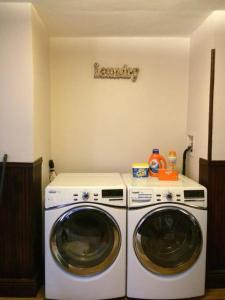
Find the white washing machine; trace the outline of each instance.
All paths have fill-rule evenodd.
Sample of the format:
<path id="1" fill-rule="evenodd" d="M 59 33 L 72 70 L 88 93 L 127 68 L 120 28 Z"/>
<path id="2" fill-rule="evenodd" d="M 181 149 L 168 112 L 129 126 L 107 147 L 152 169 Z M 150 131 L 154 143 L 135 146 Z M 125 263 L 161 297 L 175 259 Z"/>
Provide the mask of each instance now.
<path id="1" fill-rule="evenodd" d="M 207 231 L 207 192 L 205 188 L 199 184 L 181 175 L 178 181 L 160 181 L 156 178 L 135 179 L 129 174 L 124 174 L 123 179 L 127 186 L 128 190 L 127 253 L 127 297 L 146 299 L 169 299 L 186 298 L 199 296 L 204 294 L 205 290 L 206 235 Z"/>
<path id="2" fill-rule="evenodd" d="M 125 297 L 126 275 L 126 188 L 120 175 L 116 173 L 92 173 L 88 174 L 84 173 L 74 173 L 68 174 L 60 174 L 46 187 L 45 210 L 45 297 L 48 299 L 94 300 L 121 297 Z"/>

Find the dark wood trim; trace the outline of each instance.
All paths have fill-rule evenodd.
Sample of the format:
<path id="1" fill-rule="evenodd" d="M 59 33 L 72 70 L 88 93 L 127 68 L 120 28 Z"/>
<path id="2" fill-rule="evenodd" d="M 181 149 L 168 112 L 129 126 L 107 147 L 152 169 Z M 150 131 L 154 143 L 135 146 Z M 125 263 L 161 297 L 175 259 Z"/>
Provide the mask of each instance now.
<path id="1" fill-rule="evenodd" d="M 200 158 L 199 161 L 201 165 L 205 165 L 216 166 L 225 166 L 225 160 L 213 160 L 209 161 L 206 159 Z"/>
<path id="2" fill-rule="evenodd" d="M 42 164 L 43 160 L 41 157 L 39 158 L 33 162 L 7 162 L 7 167 L 13 167 L 11 168 L 18 167 L 23 168 L 23 167 L 25 168 L 32 167 Z M 2 162 L 0 162 L 0 167 L 2 166 Z"/>
<path id="3" fill-rule="evenodd" d="M 209 165 L 212 166 L 216 167 L 216 166 L 220 167 L 224 167 L 225 165 L 225 160 L 213 160 L 209 162 Z"/>
<path id="4" fill-rule="evenodd" d="M 208 170 L 209 168 L 209 164 L 208 160 L 201 158 L 199 160 L 199 182 L 207 188 L 208 188 L 208 184 L 209 178 L 208 179 L 209 174 Z"/>
<path id="5" fill-rule="evenodd" d="M 225 288 L 225 219 L 224 215 L 225 209 L 225 186 L 224 182 L 225 174 L 225 160 L 209 161 L 205 159 L 200 158 L 199 163 L 199 182 L 207 188 L 208 192 L 208 215 L 207 238 L 207 257 L 206 288 Z"/>
<path id="6" fill-rule="evenodd" d="M 212 159 L 212 144 L 213 126 L 213 113 L 214 95 L 214 90 L 215 72 L 215 59 L 216 51 L 215 49 L 211 49 L 211 58 L 210 77 L 210 82 L 209 101 L 209 112 L 208 131 L 208 161 L 211 161 Z"/>
<path id="7" fill-rule="evenodd" d="M 35 295 L 40 287 L 43 263 L 42 250 L 42 203 L 41 180 L 42 176 L 41 172 L 42 158 L 38 158 L 34 163 L 26 162 L 8 162 L 6 166 L 2 202 L 0 205 L 0 234 L 1 238 L 0 251 L 0 296 L 10 296 L 31 297 Z M 2 164 L 0 164 L 0 171 L 1 173 Z"/>

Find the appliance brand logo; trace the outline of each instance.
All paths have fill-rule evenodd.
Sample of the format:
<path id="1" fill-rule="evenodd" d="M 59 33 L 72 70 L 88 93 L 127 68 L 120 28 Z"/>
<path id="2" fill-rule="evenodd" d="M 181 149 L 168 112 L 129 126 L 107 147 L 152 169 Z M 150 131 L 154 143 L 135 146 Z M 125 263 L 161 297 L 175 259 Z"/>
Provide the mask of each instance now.
<path id="1" fill-rule="evenodd" d="M 131 79 L 133 83 L 134 82 L 136 81 L 138 76 L 139 70 L 139 68 L 134 68 L 128 67 L 125 63 L 123 67 L 114 67 L 116 68 L 110 67 L 100 67 L 99 63 L 94 63 L 94 78 L 100 79 L 98 78 L 105 79 Z"/>

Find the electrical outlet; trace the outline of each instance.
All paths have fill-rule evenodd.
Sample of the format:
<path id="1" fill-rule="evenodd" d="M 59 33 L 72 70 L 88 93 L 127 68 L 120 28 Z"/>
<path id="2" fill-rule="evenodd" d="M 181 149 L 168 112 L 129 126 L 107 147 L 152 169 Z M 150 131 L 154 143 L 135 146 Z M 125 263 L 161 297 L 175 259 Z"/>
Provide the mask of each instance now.
<path id="1" fill-rule="evenodd" d="M 0 162 L 3 162 L 5 154 L 1 153 L 0 154 Z M 5 158 L 8 159 L 8 156 Z"/>
<path id="2" fill-rule="evenodd" d="M 194 157 L 195 147 L 194 149 L 195 145 L 195 139 L 194 134 L 191 134 L 191 133 L 187 135 L 187 147 L 191 146 L 192 148 L 190 152 L 189 151 L 190 155 L 190 156 Z"/>

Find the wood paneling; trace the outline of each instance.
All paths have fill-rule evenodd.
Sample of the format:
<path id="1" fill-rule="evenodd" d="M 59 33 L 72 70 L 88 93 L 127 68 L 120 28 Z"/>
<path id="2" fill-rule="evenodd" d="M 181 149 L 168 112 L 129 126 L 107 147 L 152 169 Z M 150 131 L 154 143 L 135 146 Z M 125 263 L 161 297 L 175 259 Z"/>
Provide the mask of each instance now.
<path id="1" fill-rule="evenodd" d="M 42 158 L 33 163 L 7 163 L 6 170 L 2 202 L 0 206 L 0 234 L 1 238 L 0 251 L 0 296 L 13 295 L 23 296 L 31 296 L 35 295 L 39 287 L 41 267 L 42 249 L 42 228 L 41 205 L 41 170 Z M 0 171 L 1 173 L 1 164 Z"/>
<path id="2" fill-rule="evenodd" d="M 207 252 L 207 270 L 206 283 L 208 288 L 225 287 L 225 161 L 208 161 L 200 158 L 199 179 L 200 183 L 207 187 L 208 193 L 208 225 Z"/>

